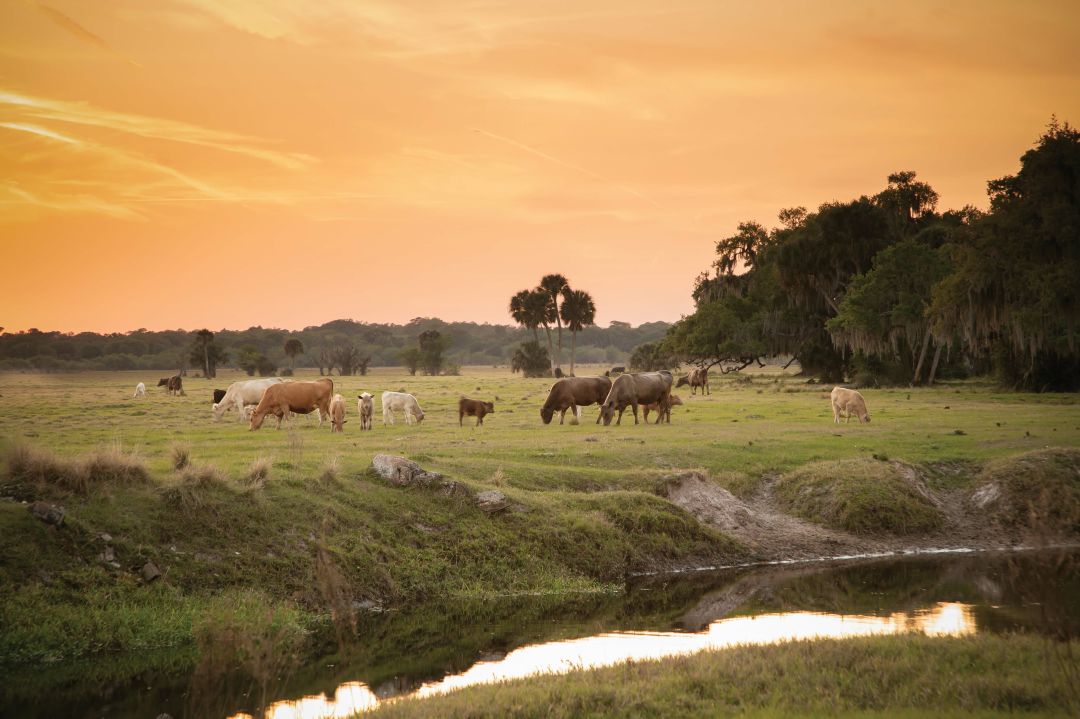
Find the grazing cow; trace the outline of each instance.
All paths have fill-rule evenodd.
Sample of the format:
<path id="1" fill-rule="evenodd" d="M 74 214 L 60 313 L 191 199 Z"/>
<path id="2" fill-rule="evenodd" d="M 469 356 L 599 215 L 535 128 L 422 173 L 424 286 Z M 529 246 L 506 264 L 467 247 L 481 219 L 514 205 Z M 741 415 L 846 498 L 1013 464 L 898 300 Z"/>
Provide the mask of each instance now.
<path id="1" fill-rule="evenodd" d="M 470 399 L 461 396 L 459 403 L 459 426 L 462 425 L 464 416 L 477 417 L 476 426 L 483 425 L 483 419 L 486 414 L 494 413 L 494 403 Z"/>
<path id="2" fill-rule="evenodd" d="M 243 421 L 249 421 L 253 413 L 257 406 L 256 404 L 248 404 L 243 406 L 239 413 L 240 419 Z"/>
<path id="3" fill-rule="evenodd" d="M 161 378 L 157 386 L 165 386 L 169 395 L 184 395 L 185 393 L 182 386 L 182 378 L 179 374 L 168 378 Z"/>
<path id="4" fill-rule="evenodd" d="M 234 382 L 230 385 L 221 399 L 213 404 L 212 411 L 214 421 L 220 421 L 226 412 L 235 409 L 238 413 L 238 419 L 242 420 L 239 414 L 245 405 L 258 404 L 267 387 L 284 382 L 279 378 L 265 378 L 252 380 Z"/>
<path id="5" fill-rule="evenodd" d="M 554 383 L 550 389 L 549 394 L 540 412 L 544 424 L 549 424 L 555 412 L 560 412 L 560 424 L 564 423 L 566 411 L 571 409 L 576 415 L 576 407 L 602 403 L 612 386 L 611 380 L 606 377 L 575 377 L 561 379 Z"/>
<path id="6" fill-rule="evenodd" d="M 869 423 L 870 417 L 863 396 L 857 391 L 835 386 L 830 396 L 834 419 L 834 423 L 839 423 L 841 415 L 846 415 L 846 422 L 849 422 L 852 414 L 858 417 L 859 421 Z"/>
<path id="7" fill-rule="evenodd" d="M 670 422 L 670 409 L 674 406 L 679 406 L 684 404 L 680 397 L 675 394 L 671 394 L 667 408 L 662 408 L 659 402 L 656 402 L 642 405 L 643 419 L 647 424 L 650 411 L 656 411 L 667 416 L 668 422 Z"/>
<path id="8" fill-rule="evenodd" d="M 610 425 L 616 411 L 619 413 L 617 424 L 621 424 L 621 417 L 627 405 L 632 407 L 636 425 L 638 421 L 638 405 L 659 402 L 661 407 L 667 407 L 673 382 L 672 374 L 667 371 L 654 372 L 625 374 L 616 378 L 601 408 L 601 416 L 605 426 Z M 667 412 L 660 412 L 655 423 L 659 423 L 664 418 Z"/>
<path id="9" fill-rule="evenodd" d="M 333 380 L 326 376 L 313 381 L 272 383 L 264 392 L 250 418 L 250 430 L 256 430 L 261 427 L 266 416 L 271 414 L 277 417 L 279 430 L 283 418 L 290 412 L 298 414 L 308 414 L 316 410 L 321 415 L 329 416 L 330 401 L 334 393 Z"/>
<path id="10" fill-rule="evenodd" d="M 347 421 L 345 418 L 345 401 L 343 396 L 339 394 L 335 394 L 330 406 L 331 433 L 339 432 L 343 432 L 343 424 Z"/>
<path id="11" fill-rule="evenodd" d="M 607 371 L 606 371 L 604 376 L 610 376 L 622 374 L 626 372 L 625 366 L 616 366 Z"/>
<path id="12" fill-rule="evenodd" d="M 708 369 L 704 368 L 692 368 L 686 376 L 680 377 L 675 386 L 680 387 L 686 385 L 690 386 L 692 395 L 695 395 L 698 388 L 701 388 L 703 394 L 711 394 L 709 384 Z"/>
<path id="13" fill-rule="evenodd" d="M 139 382 L 136 386 L 134 391 L 133 398 L 137 398 L 143 396 L 145 396 L 146 392 L 145 384 L 143 382 Z"/>
<path id="14" fill-rule="evenodd" d="M 361 430 L 373 430 L 373 397 L 370 393 L 364 392 L 358 396 L 357 409 L 361 424 Z"/>
<path id="15" fill-rule="evenodd" d="M 400 411 L 404 413 L 406 424 L 418 423 L 423 421 L 424 415 L 415 397 L 408 393 L 384 391 L 381 398 L 384 426 L 387 422 L 394 425 L 394 411 Z"/>
<path id="16" fill-rule="evenodd" d="M 213 399 L 212 401 L 214 405 L 219 404 L 226 395 L 228 390 L 217 389 L 213 389 Z"/>

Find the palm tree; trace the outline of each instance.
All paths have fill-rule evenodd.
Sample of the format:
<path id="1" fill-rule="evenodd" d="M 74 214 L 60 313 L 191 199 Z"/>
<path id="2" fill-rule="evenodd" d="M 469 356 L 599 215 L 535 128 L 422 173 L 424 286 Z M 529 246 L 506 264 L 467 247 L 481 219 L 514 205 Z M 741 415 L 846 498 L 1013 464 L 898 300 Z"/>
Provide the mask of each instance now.
<path id="1" fill-rule="evenodd" d="M 302 343 L 299 339 L 291 338 L 284 343 L 284 352 L 290 359 L 290 370 L 294 369 L 295 356 L 304 353 L 304 348 Z"/>
<path id="2" fill-rule="evenodd" d="M 545 275 L 541 280 L 537 289 L 546 293 L 549 305 L 549 317 L 553 315 L 552 319 L 558 324 L 558 350 L 554 357 L 555 367 L 561 367 L 561 359 L 562 321 L 559 309 L 559 297 L 563 290 L 569 288 L 568 280 L 565 276 L 556 273 Z"/>
<path id="3" fill-rule="evenodd" d="M 561 317 L 571 333 L 572 340 L 571 363 L 570 374 L 574 374 L 576 347 L 576 334 L 586 327 L 594 324 L 596 308 L 593 299 L 585 290 L 575 290 L 565 287 L 562 291 Z"/>
<path id="4" fill-rule="evenodd" d="M 531 329 L 534 335 L 534 341 L 539 342 L 538 334 L 539 318 L 532 304 L 532 291 L 528 290 L 522 290 L 515 294 L 510 300 L 509 311 L 512 319 L 526 329 Z"/>

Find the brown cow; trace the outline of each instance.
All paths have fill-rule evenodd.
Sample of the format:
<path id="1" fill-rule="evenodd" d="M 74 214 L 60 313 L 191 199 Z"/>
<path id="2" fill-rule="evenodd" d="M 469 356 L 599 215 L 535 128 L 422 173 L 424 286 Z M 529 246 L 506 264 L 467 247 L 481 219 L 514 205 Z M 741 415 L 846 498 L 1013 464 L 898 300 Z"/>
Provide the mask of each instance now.
<path id="1" fill-rule="evenodd" d="M 680 387 L 686 385 L 690 386 L 692 395 L 695 395 L 698 388 L 701 388 L 703 394 L 710 394 L 708 369 L 704 368 L 692 368 L 686 376 L 680 377 L 675 386 Z"/>
<path id="2" fill-rule="evenodd" d="M 464 416 L 477 417 L 476 426 L 483 425 L 483 419 L 486 414 L 494 413 L 494 403 L 470 399 L 461 396 L 459 403 L 459 426 L 462 425 Z"/>
<path id="3" fill-rule="evenodd" d="M 320 421 L 325 416 L 329 416 L 329 410 L 333 389 L 333 379 L 326 377 L 311 381 L 285 382 L 268 386 L 251 416 L 250 429 L 255 431 L 261 427 L 266 416 L 273 413 L 278 419 L 278 430 L 282 420 L 289 411 L 299 414 L 307 414 L 313 411 L 319 411 Z"/>
<path id="4" fill-rule="evenodd" d="M 621 424 L 621 417 L 627 405 L 632 407 L 636 425 L 638 421 L 638 405 L 660 402 L 662 407 L 668 403 L 673 382 L 672 373 L 666 371 L 625 374 L 616 378 L 601 408 L 601 416 L 605 426 L 609 426 L 617 410 L 619 414 L 617 424 Z M 666 412 L 660 412 L 656 421 L 658 424 L 664 417 Z"/>
<path id="5" fill-rule="evenodd" d="M 544 424 L 549 424 L 555 412 L 560 412 L 560 424 L 564 423 L 566 411 L 571 410 L 576 413 L 576 407 L 602 403 L 610 390 L 612 385 L 611 380 L 606 377 L 575 377 L 561 379 L 554 383 L 550 389 L 549 394 L 540 412 Z"/>
<path id="6" fill-rule="evenodd" d="M 157 386 L 165 386 L 169 395 L 184 395 L 185 393 L 182 386 L 182 379 L 180 375 L 176 375 L 168 378 L 161 378 Z"/>
<path id="7" fill-rule="evenodd" d="M 671 394 L 667 408 L 662 408 L 659 402 L 656 402 L 642 405 L 643 419 L 647 424 L 650 411 L 656 411 L 667 416 L 668 422 L 670 422 L 670 409 L 674 406 L 679 406 L 684 404 L 680 397 L 675 394 Z"/>
<path id="8" fill-rule="evenodd" d="M 343 432 L 343 424 L 347 421 L 345 418 L 345 404 L 344 397 L 339 394 L 335 394 L 330 406 L 331 433 Z"/>

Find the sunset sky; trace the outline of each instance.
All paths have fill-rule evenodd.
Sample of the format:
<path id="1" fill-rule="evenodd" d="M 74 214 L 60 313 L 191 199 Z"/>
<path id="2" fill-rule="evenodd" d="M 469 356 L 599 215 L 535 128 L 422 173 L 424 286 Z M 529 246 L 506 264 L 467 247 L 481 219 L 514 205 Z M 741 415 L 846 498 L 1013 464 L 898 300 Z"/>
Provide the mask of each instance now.
<path id="1" fill-rule="evenodd" d="M 625 0 L 392 2 L 388 0 L 0 0 L 0 325 L 11 331 L 34 327 L 67 331 L 266 326 L 297 328 L 339 318 L 400 323 L 420 315 L 508 324 L 508 297 L 548 272 L 562 272 L 597 301 L 598 322 L 672 320 L 689 311 L 692 279 L 712 261 L 713 243 L 748 218 L 772 225 L 778 208 L 850 199 L 882 188 L 889 172 L 911 168 L 939 191 L 942 207 L 985 206 L 985 181 L 1012 172 L 1052 115 L 1080 124 L 1080 2 L 762 2 Z"/>

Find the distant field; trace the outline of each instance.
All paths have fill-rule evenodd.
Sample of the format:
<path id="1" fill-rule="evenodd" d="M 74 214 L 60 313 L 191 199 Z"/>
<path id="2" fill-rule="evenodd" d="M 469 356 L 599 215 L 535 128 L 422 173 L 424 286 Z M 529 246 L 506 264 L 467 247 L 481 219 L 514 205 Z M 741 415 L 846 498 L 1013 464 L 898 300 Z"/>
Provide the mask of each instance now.
<path id="1" fill-rule="evenodd" d="M 635 427 L 628 410 L 621 427 L 594 426 L 597 408 L 585 408 L 582 426 L 543 426 L 538 414 L 551 379 L 523 379 L 504 368 L 465 367 L 459 377 L 412 377 L 400 370 L 376 368 L 367 377 L 334 377 L 335 389 L 347 398 L 349 418 L 343 437 L 316 431 L 312 418 L 298 417 L 293 432 L 273 429 L 274 420 L 253 433 L 230 412 L 217 424 L 210 417 L 211 390 L 247 376 L 225 371 L 215 380 L 185 378 L 186 397 L 169 397 L 147 373 L 0 374 L 0 449 L 19 439 L 69 455 L 116 443 L 144 457 L 154 472 L 168 472 L 168 447 L 177 441 L 190 445 L 193 458 L 237 473 L 259 456 L 292 463 L 294 472 L 314 471 L 330 457 L 339 457 L 345 472 L 363 470 L 377 451 L 404 454 L 452 477 L 483 483 L 500 469 L 509 489 L 582 491 L 646 489 L 656 475 L 675 468 L 705 468 L 715 473 L 739 472 L 751 475 L 786 470 L 814 460 L 883 455 L 915 462 L 983 459 L 1051 446 L 1080 446 L 1080 399 L 1075 395 L 1000 393 L 971 382 L 928 389 L 865 390 L 873 422 L 833 425 L 827 390 L 775 371 L 740 377 L 752 383 L 714 379 L 711 397 L 691 397 L 684 387 L 677 391 L 687 404 L 674 409 L 672 425 Z M 420 426 L 382 426 L 377 395 L 386 389 L 415 393 L 428 417 Z M 496 411 L 481 428 L 458 427 L 456 404 L 461 395 L 495 401 Z M 362 390 L 376 394 L 375 431 L 360 432 L 355 400 Z M 137 381 L 147 382 L 149 396 L 131 399 Z M 602 368 L 579 368 L 580 375 Z"/>

